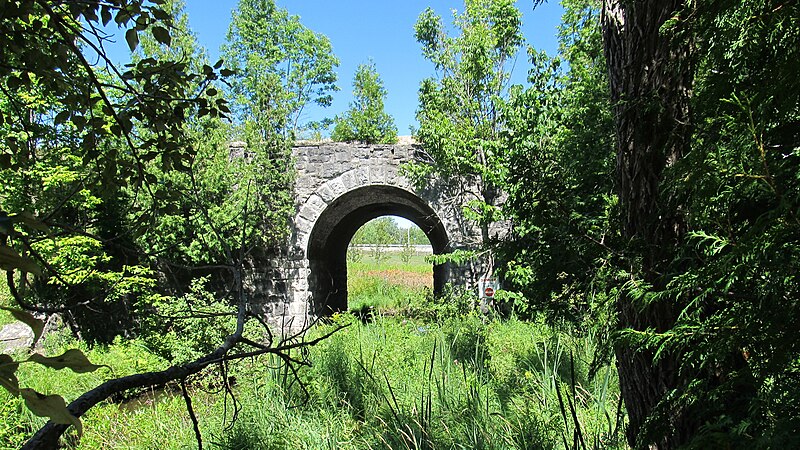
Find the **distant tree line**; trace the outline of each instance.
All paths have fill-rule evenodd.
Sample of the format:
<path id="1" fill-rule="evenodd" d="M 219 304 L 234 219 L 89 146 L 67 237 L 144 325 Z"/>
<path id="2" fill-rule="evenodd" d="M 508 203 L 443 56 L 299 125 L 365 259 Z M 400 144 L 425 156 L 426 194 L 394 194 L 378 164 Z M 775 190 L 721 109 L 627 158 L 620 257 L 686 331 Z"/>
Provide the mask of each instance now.
<path id="1" fill-rule="evenodd" d="M 349 244 L 354 245 L 402 245 L 406 244 L 415 245 L 431 245 L 425 233 L 419 227 L 413 226 L 409 228 L 401 228 L 393 218 L 387 216 L 374 219 L 363 225 L 356 233 Z"/>

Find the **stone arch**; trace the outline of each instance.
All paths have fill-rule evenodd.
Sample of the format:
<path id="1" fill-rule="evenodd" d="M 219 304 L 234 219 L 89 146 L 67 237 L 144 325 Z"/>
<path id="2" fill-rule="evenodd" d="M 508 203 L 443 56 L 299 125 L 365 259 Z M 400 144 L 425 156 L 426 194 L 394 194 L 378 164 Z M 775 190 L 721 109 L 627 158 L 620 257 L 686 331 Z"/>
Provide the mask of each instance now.
<path id="1" fill-rule="evenodd" d="M 426 234 L 432 245 L 434 254 L 441 254 L 449 251 L 450 243 L 444 224 L 435 211 L 424 200 L 414 193 L 401 187 L 382 184 L 373 184 L 355 188 L 345 192 L 327 204 L 315 220 L 307 239 L 306 253 L 310 269 L 308 284 L 311 297 L 310 309 L 315 316 L 328 314 L 336 311 L 347 310 L 347 276 L 346 253 L 347 247 L 355 232 L 369 220 L 386 215 L 394 215 L 406 218 L 417 225 Z M 434 294 L 440 293 L 447 281 L 448 269 L 446 264 L 433 266 Z"/>
<path id="2" fill-rule="evenodd" d="M 384 215 L 396 215 L 407 218 L 425 231 L 436 254 L 446 253 L 455 249 L 472 249 L 481 231 L 463 217 L 458 196 L 472 195 L 474 186 L 464 180 L 454 183 L 442 180 L 430 186 L 415 187 L 400 169 L 404 163 L 427 160 L 416 145 L 376 145 L 333 143 L 306 143 L 293 147 L 293 154 L 297 175 L 294 188 L 296 211 L 291 224 L 292 234 L 285 246 L 276 249 L 268 264 L 255 265 L 247 273 L 245 283 L 253 302 L 253 308 L 279 329 L 298 331 L 313 322 L 319 315 L 346 308 L 346 247 L 356 230 L 370 219 Z M 471 288 L 474 280 L 483 270 L 477 263 L 470 261 L 466 263 L 452 263 L 433 267 L 434 293 L 442 292 L 445 282 Z"/>

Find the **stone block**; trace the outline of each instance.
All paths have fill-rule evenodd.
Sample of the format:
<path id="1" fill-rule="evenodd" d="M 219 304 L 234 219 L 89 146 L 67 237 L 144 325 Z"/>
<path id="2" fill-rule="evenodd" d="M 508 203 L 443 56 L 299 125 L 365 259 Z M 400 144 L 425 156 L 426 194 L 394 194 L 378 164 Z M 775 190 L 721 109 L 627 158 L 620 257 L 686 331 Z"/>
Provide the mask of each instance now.
<path id="1" fill-rule="evenodd" d="M 346 192 L 346 189 L 341 179 L 335 179 L 330 182 L 329 186 L 330 186 L 334 194 L 335 198 L 337 198 L 345 192 Z"/>
<path id="2" fill-rule="evenodd" d="M 300 237 L 301 235 L 310 233 L 313 228 L 314 222 L 310 219 L 308 219 L 299 215 L 295 218 L 294 223 L 295 227 L 298 232 L 297 236 Z M 305 247 L 300 246 L 301 249 Z"/>
<path id="3" fill-rule="evenodd" d="M 385 172 L 382 167 L 374 166 L 370 166 L 369 168 L 370 180 L 371 184 L 385 184 Z"/>
<path id="4" fill-rule="evenodd" d="M 321 176 L 326 179 L 330 179 L 339 176 L 340 172 L 337 167 L 333 164 L 325 164 L 320 166 L 321 168 L 320 172 Z"/>
<path id="5" fill-rule="evenodd" d="M 288 311 L 287 305 L 283 302 L 283 298 L 279 296 L 271 295 L 268 300 L 272 304 L 271 310 L 272 316 L 284 316 Z"/>
<path id="6" fill-rule="evenodd" d="M 352 172 L 347 172 L 342 174 L 340 178 L 346 190 L 349 191 L 353 189 L 357 186 L 356 180 Z"/>
<path id="7" fill-rule="evenodd" d="M 310 222 L 314 222 L 319 215 L 320 211 L 314 208 L 307 204 L 300 208 L 299 215 L 300 218 Z"/>
<path id="8" fill-rule="evenodd" d="M 356 185 L 358 187 L 367 186 L 370 182 L 369 173 L 369 169 L 366 167 L 359 167 L 353 171 L 353 175 L 355 179 Z"/>
<path id="9" fill-rule="evenodd" d="M 321 185 L 321 187 L 317 190 L 316 194 L 320 196 L 326 203 L 330 203 L 336 198 L 335 194 L 328 183 Z"/>
<path id="10" fill-rule="evenodd" d="M 337 165 L 344 166 L 349 166 L 353 160 L 351 151 L 343 149 L 338 149 L 335 153 L 335 161 Z"/>
<path id="11" fill-rule="evenodd" d="M 309 198 L 306 204 L 308 206 L 319 212 L 323 211 L 327 207 L 327 203 L 317 194 L 312 194 Z"/>

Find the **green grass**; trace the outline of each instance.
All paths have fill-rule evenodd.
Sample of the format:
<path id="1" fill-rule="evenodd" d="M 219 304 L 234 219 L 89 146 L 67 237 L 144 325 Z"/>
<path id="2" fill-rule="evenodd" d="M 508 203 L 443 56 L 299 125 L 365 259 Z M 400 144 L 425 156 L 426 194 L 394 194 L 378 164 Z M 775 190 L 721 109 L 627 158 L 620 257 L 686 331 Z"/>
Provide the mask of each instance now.
<path id="1" fill-rule="evenodd" d="M 431 264 L 426 262 L 424 255 L 413 255 L 408 261 L 404 261 L 399 254 L 386 253 L 387 258 L 376 262 L 373 258 L 366 257 L 359 261 L 348 261 L 348 307 L 350 311 L 362 312 L 370 310 L 379 310 L 385 313 L 398 312 L 405 310 L 416 301 L 430 296 L 433 278 Z"/>
<path id="2" fill-rule="evenodd" d="M 355 276 L 350 280 L 365 286 L 365 301 L 377 306 L 371 321 L 365 324 L 349 313 L 335 315 L 332 322 L 310 332 L 316 336 L 344 322 L 350 325 L 307 352 L 311 366 L 300 369 L 298 381 L 276 367 L 276 361 L 265 358 L 244 360 L 231 364 L 229 374 L 235 378 L 234 394 L 240 409 L 232 424 L 233 400 L 220 392 L 218 378 L 209 373 L 189 380 L 206 449 L 501 449 L 624 448 L 617 418 L 619 399 L 616 373 L 611 366 L 602 366 L 595 377 L 588 377 L 588 368 L 594 354 L 594 344 L 590 338 L 576 338 L 540 322 L 491 320 L 471 310 L 464 297 L 436 300 L 411 289 L 382 282 L 382 286 Z M 73 437 L 68 448 L 89 449 L 196 448 L 191 424 L 180 393 L 170 388 L 156 392 L 144 392 L 127 403 L 107 401 L 94 408 L 83 418 L 86 433 L 77 444 Z M 110 377 L 165 367 L 168 363 L 134 341 L 119 342 L 106 348 L 85 349 L 91 360 L 113 367 L 82 375 L 23 364 L 18 374 L 22 385 L 42 392 L 62 394 L 69 400 Z M 44 420 L 31 415 L 18 400 L 3 392 L 0 396 L 0 448 L 17 448 Z M 46 348 L 52 355 L 76 344 L 62 335 L 48 336 Z M 572 447 L 578 429 L 586 447 Z M 373 295 L 391 297 L 367 299 L 367 290 Z"/>
<path id="3" fill-rule="evenodd" d="M 413 273 L 432 273 L 432 264 L 426 261 L 426 256 L 417 254 L 410 257 L 408 261 L 404 261 L 402 257 L 399 253 L 388 253 L 387 251 L 382 259 L 377 260 L 368 253 L 365 253 L 363 257 L 357 261 L 348 260 L 348 271 L 389 270 L 398 270 Z"/>
<path id="4" fill-rule="evenodd" d="M 8 290 L 8 285 L 4 282 L 0 284 L 0 306 L 7 307 L 12 307 L 16 306 Z M 15 321 L 12 315 L 8 312 L 4 310 L 0 310 L 0 328 Z"/>

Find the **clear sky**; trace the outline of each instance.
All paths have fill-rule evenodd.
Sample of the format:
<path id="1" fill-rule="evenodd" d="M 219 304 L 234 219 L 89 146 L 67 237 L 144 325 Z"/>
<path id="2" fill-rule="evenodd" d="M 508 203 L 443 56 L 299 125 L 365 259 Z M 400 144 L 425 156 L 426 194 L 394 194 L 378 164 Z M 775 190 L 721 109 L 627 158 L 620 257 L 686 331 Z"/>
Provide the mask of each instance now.
<path id="1" fill-rule="evenodd" d="M 416 124 L 417 90 L 421 80 L 433 74 L 433 66 L 422 57 L 420 47 L 414 38 L 413 26 L 420 13 L 429 5 L 449 25 L 452 21 L 451 9 L 463 11 L 463 0 L 276 0 L 279 6 L 300 17 L 302 23 L 313 31 L 324 34 L 331 40 L 334 51 L 341 63 L 338 70 L 340 91 L 335 94 L 332 107 L 322 109 L 310 108 L 304 120 L 317 120 L 344 112 L 352 99 L 352 80 L 357 65 L 372 58 L 388 92 L 385 104 L 386 111 L 394 117 L 400 135 L 410 135 L 409 127 Z M 186 0 L 189 22 L 201 45 L 206 48 L 212 61 L 217 60 L 230 23 L 231 13 L 239 0 Z M 557 46 L 556 31 L 562 9 L 556 0 L 551 0 L 533 10 L 533 0 L 517 0 L 517 6 L 523 13 L 523 32 L 528 44 L 553 54 Z M 524 49 L 518 57 L 512 79 L 514 83 L 524 83 L 529 66 Z M 127 49 L 121 35 L 118 46 Z"/>

